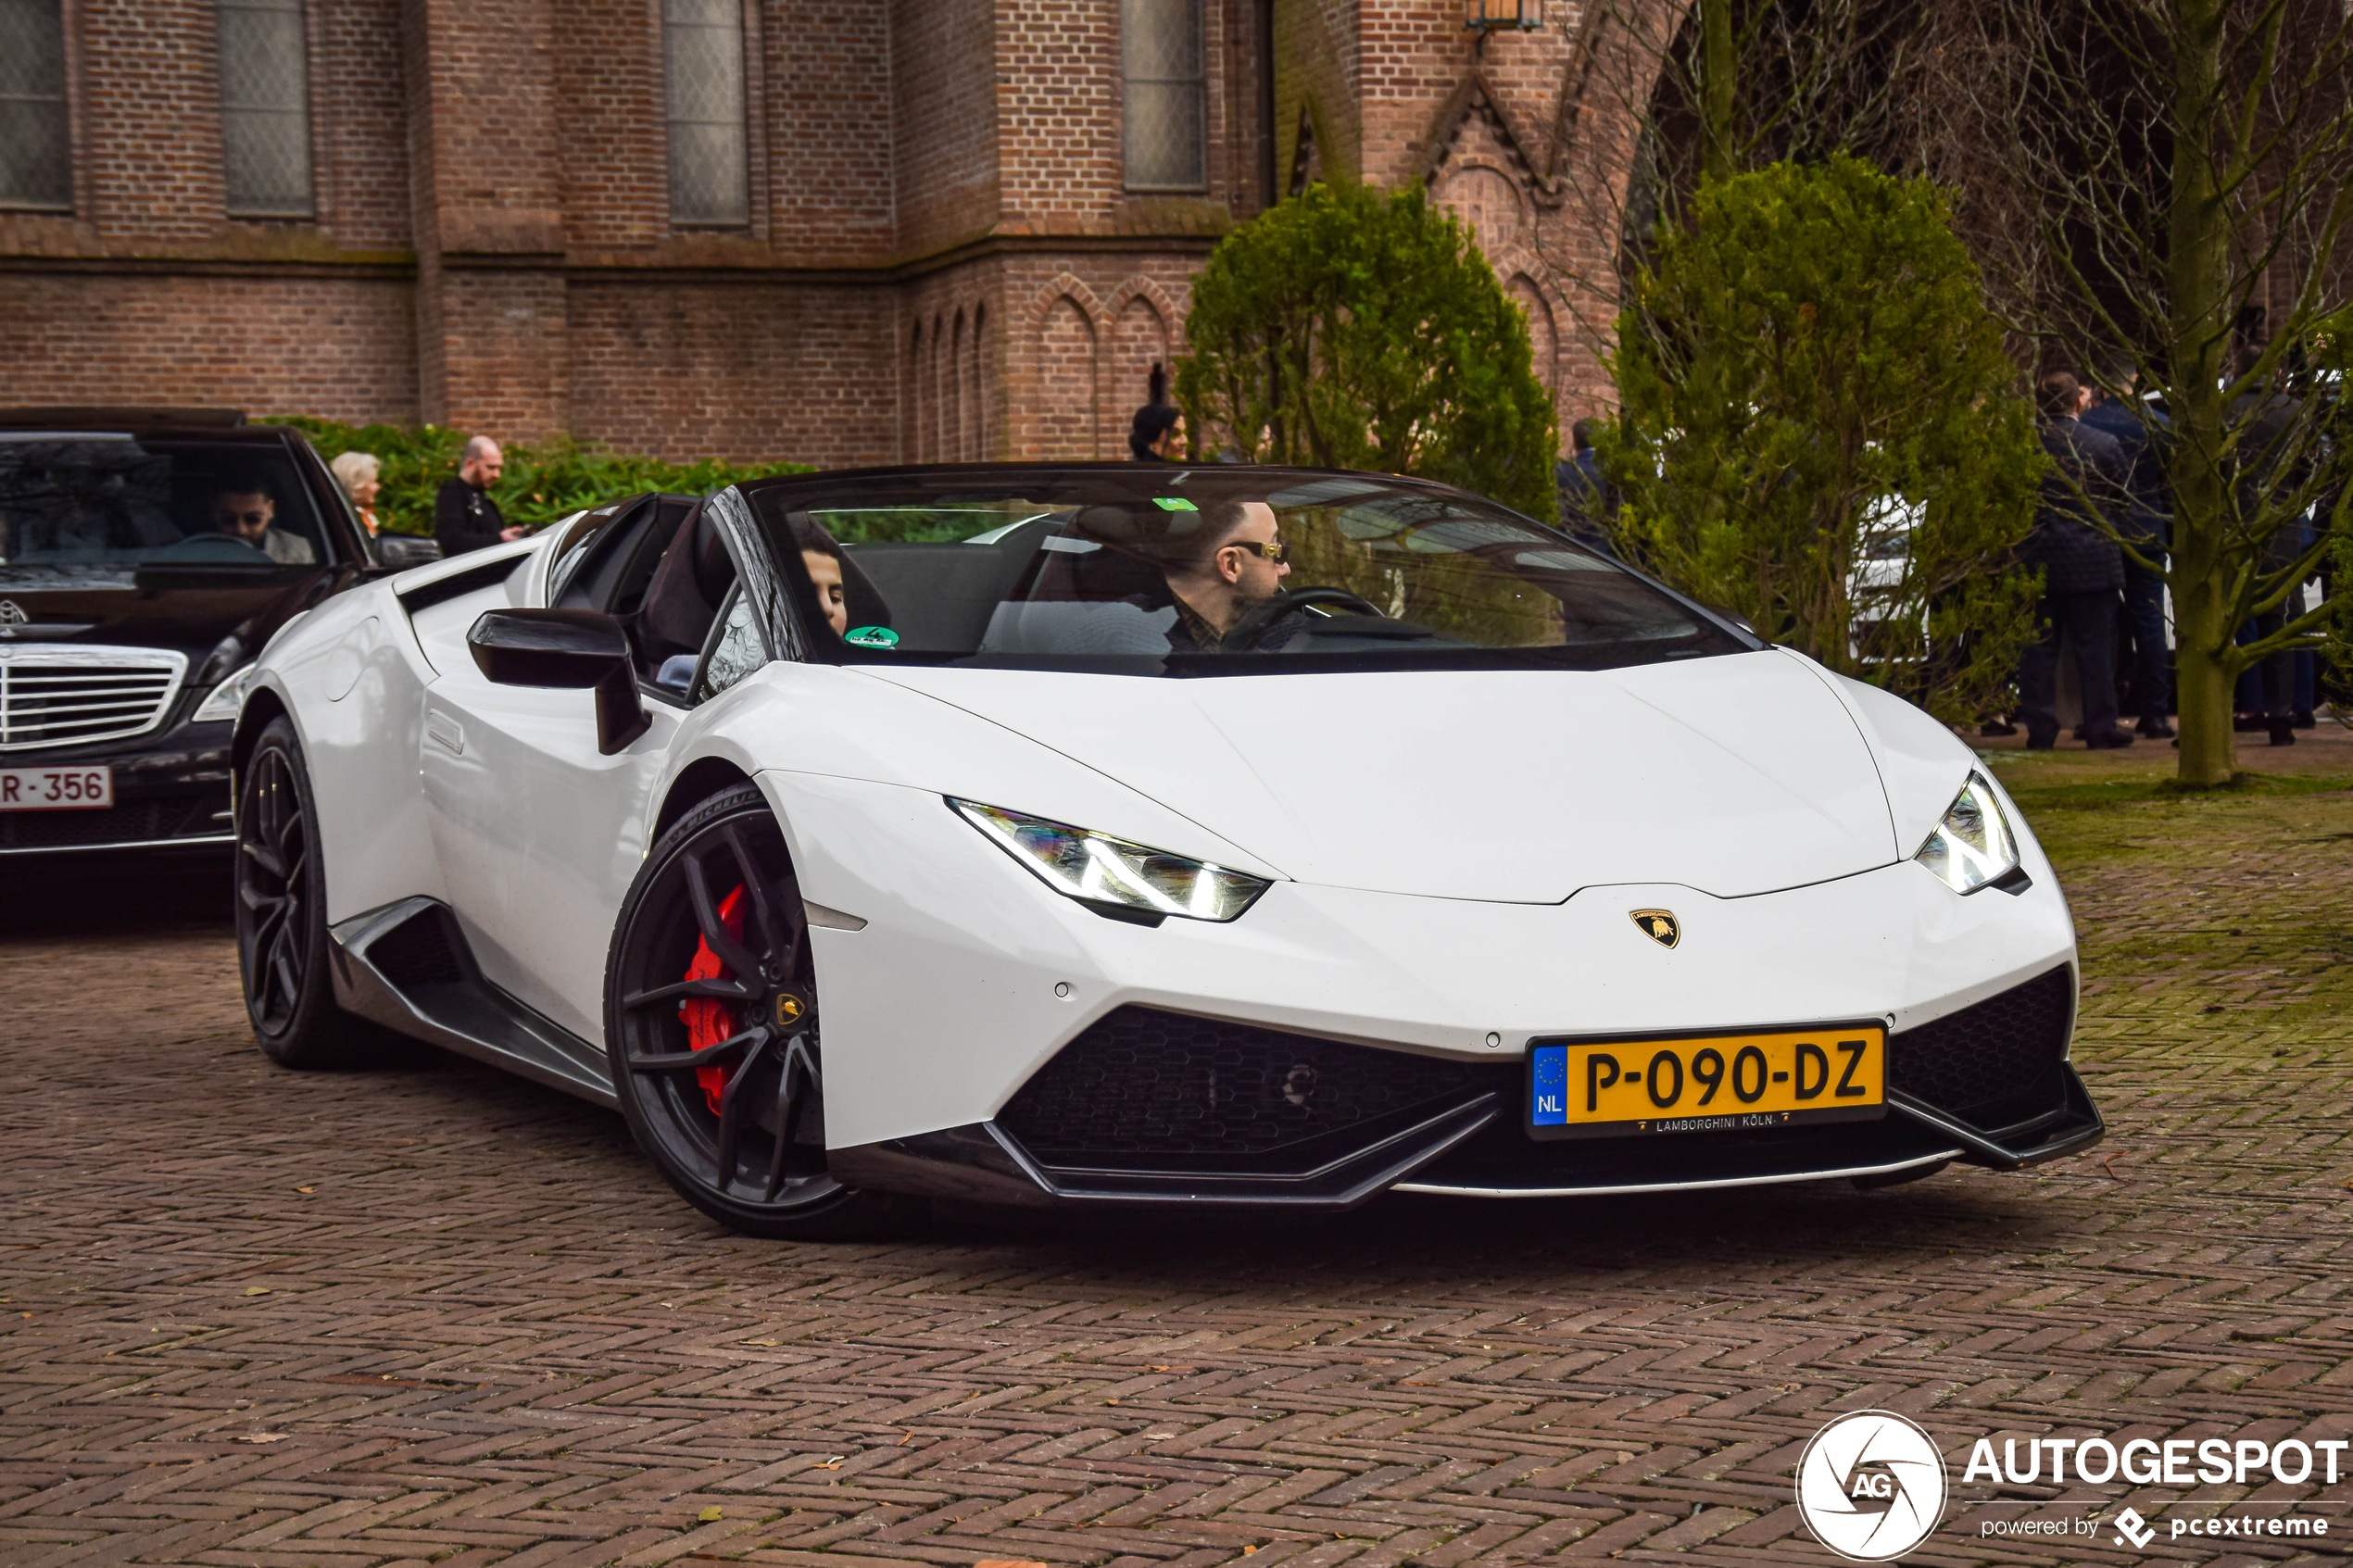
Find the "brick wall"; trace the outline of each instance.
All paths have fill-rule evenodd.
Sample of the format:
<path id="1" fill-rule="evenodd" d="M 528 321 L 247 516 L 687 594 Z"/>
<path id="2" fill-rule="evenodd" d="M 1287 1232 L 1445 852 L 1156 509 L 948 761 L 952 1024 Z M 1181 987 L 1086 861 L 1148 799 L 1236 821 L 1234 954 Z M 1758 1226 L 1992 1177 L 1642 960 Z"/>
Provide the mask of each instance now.
<path id="1" fill-rule="evenodd" d="M 891 258 L 900 179 L 894 169 L 896 73 L 891 30 L 882 7 L 851 0 L 808 0 L 765 20 L 768 196 L 775 258 L 796 265 L 830 266 L 870 264 Z M 959 77 L 965 101 L 976 107 L 988 101 L 988 82 L 968 69 Z M 942 134 L 941 126 L 917 134 Z"/>
<path id="2" fill-rule="evenodd" d="M 571 427 L 579 437 L 620 449 L 684 457 L 716 456 L 740 461 L 796 460 L 834 467 L 887 463 L 897 459 L 897 390 L 891 339 L 895 317 L 888 290 L 867 285 L 793 286 L 749 281 L 691 284 L 619 280 L 573 282 L 568 289 Z"/>
<path id="3" fill-rule="evenodd" d="M 988 0 L 892 0 L 889 6 L 896 248 L 901 256 L 924 256 L 984 234 L 997 219 L 1000 151 L 997 141 L 996 18 Z"/>
<path id="4" fill-rule="evenodd" d="M 300 412 L 355 421 L 413 422 L 419 416 L 412 287 L 402 279 L 47 275 L 0 271 L 0 360 L 12 368 L 6 400 L 29 404 L 151 401 L 245 408 L 253 412 Z"/>
<path id="5" fill-rule="evenodd" d="M 1327 172 L 1420 180 L 1480 231 L 1572 418 L 1607 400 L 1601 370 L 1632 121 L 1616 107 L 1646 94 L 1645 54 L 1681 14 L 1677 0 L 1642 0 L 1596 48 L 1579 48 L 1580 9 L 1557 4 L 1540 33 L 1494 37 L 1476 60 L 1454 6 L 1428 0 L 1276 0 L 1276 57 L 1259 59 L 1257 0 L 1205 0 L 1211 156 L 1202 194 L 1125 192 L 1117 0 L 746 0 L 751 220 L 737 232 L 681 231 L 669 221 L 660 0 L 307 0 L 318 214 L 308 221 L 233 221 L 222 211 L 214 9 L 209 0 L 67 0 L 77 198 L 70 216 L 0 213 L 0 339 L 21 398 L 182 398 L 364 420 L 431 418 L 526 440 L 560 431 L 662 455 L 853 462 L 1044 456 L 1119 458 L 1151 362 L 1179 351 L 1189 278 L 1213 243 L 1260 203 L 1259 72 L 1273 71 L 1277 189 L 1288 185 L 1302 116 L 1312 119 Z"/>

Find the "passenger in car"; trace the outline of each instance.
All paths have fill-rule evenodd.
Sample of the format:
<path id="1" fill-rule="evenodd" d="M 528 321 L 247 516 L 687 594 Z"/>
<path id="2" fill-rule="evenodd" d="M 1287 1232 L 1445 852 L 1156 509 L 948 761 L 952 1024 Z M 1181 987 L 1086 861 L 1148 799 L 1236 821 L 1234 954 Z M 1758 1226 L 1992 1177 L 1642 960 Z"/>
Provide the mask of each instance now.
<path id="1" fill-rule="evenodd" d="M 233 473 L 222 479 L 212 498 L 210 517 L 213 529 L 261 551 L 276 563 L 291 565 L 314 565 L 316 558 L 311 543 L 293 533 L 273 527 L 277 503 L 267 480 L 258 474 Z"/>
<path id="2" fill-rule="evenodd" d="M 1172 652 L 1271 651 L 1287 644 L 1299 632 L 1295 618 L 1277 619 L 1249 638 L 1249 648 L 1227 646 L 1228 636 L 1250 613 L 1277 596 L 1290 570 L 1275 511 L 1265 501 L 1214 502 L 1204 508 L 1202 528 L 1193 536 L 1194 547 L 1164 565 L 1168 585 L 1176 605 L 1177 621 L 1167 633 Z"/>
<path id="3" fill-rule="evenodd" d="M 823 528 L 807 519 L 796 517 L 789 526 L 825 620 L 837 636 L 845 635 L 849 628 L 847 589 L 840 545 Z"/>

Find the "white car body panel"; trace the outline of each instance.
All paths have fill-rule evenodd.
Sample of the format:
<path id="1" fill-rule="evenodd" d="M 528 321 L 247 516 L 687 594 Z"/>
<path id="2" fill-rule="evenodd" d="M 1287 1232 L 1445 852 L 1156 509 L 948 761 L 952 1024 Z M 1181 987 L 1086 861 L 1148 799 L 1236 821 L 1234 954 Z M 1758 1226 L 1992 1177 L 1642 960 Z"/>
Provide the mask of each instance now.
<path id="1" fill-rule="evenodd" d="M 1202 822 L 1225 822 L 1246 847 L 1301 881 L 1441 897 L 1553 904 L 1593 884 L 1662 879 L 1732 897 L 1854 874 L 1897 859 L 1885 797 L 1864 740 L 1831 692 L 1780 655 L 1766 653 L 1603 671 L 1382 672 L 1163 681 L 1014 671 L 940 669 L 892 671 L 887 678 L 1022 731 Z M 1034 812 L 1019 799 L 989 803 Z"/>

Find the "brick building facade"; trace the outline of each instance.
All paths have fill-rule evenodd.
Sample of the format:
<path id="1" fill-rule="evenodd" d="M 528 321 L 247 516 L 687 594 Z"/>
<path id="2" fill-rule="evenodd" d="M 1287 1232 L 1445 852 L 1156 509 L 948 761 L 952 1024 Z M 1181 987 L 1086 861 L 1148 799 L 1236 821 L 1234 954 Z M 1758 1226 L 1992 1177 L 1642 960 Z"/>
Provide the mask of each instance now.
<path id="1" fill-rule="evenodd" d="M 1678 7 L 1586 14 L 1557 0 L 1537 29 L 1473 38 L 1459 0 L 0 0 L 0 360 L 11 368 L 8 402 L 212 402 L 355 420 L 433 420 L 529 441 L 563 430 L 629 451 L 842 464 L 975 458 L 1119 456 L 1151 363 L 1179 346 L 1189 276 L 1222 232 L 1320 173 L 1423 182 L 1471 223 L 1531 320 L 1541 367 L 1574 418 L 1604 396 L 1592 328 L 1606 318 L 1644 37 Z"/>

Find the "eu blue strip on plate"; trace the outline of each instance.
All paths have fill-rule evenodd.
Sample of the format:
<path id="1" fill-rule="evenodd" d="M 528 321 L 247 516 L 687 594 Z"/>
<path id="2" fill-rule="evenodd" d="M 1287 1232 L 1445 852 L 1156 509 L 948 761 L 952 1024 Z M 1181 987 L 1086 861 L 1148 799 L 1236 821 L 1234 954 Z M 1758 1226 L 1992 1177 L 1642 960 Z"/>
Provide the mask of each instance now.
<path id="1" fill-rule="evenodd" d="M 1564 1124 L 1567 1121 L 1566 1085 L 1567 1047 L 1563 1046 L 1545 1046 L 1535 1048 L 1534 1055 L 1531 1123 L 1535 1125 Z"/>

